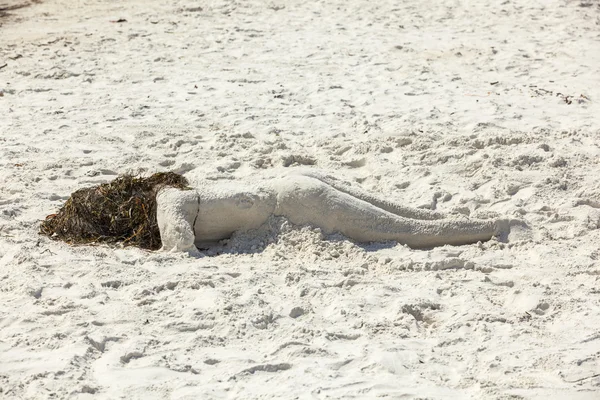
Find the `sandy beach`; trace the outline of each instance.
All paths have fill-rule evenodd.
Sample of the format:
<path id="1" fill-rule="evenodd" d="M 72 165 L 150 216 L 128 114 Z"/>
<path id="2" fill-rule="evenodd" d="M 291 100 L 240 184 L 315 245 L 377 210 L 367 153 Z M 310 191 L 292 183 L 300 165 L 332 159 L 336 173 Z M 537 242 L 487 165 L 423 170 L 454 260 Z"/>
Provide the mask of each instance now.
<path id="1" fill-rule="evenodd" d="M 28 399 L 599 399 L 600 391 L 600 2 L 591 0 L 353 1 L 156 1 L 46 0 L 39 2 L 0 0 L 0 398 Z M 527 228 L 513 231 L 508 239 L 416 250 L 393 242 L 360 244 L 276 217 L 256 231 L 240 233 L 198 256 L 115 246 L 74 246 L 39 235 L 40 221 L 57 210 L 78 189 L 111 181 L 119 175 L 174 171 L 184 175 L 194 187 L 209 184 L 236 186 L 303 168 L 333 175 L 355 187 L 409 206 L 474 217 L 500 216 L 522 220 Z"/>

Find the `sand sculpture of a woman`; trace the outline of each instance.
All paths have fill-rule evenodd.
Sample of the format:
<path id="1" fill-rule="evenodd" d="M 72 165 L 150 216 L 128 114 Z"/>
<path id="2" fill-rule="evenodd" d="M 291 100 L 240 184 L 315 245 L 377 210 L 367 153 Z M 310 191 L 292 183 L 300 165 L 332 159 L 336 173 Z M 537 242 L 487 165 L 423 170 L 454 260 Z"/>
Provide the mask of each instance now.
<path id="1" fill-rule="evenodd" d="M 194 244 L 219 240 L 230 237 L 234 232 L 258 228 L 272 215 L 285 217 L 294 224 L 319 227 L 326 233 L 338 232 L 358 242 L 396 241 L 414 248 L 425 248 L 448 244 L 459 245 L 489 240 L 496 235 L 506 234 L 510 228 L 508 220 L 485 220 L 451 216 L 435 211 L 406 207 L 397 203 L 380 199 L 342 183 L 331 177 L 309 172 L 288 174 L 284 177 L 242 187 L 236 185 L 203 187 L 195 190 L 163 189 L 157 194 L 157 218 L 163 249 L 169 251 L 197 251 Z"/>

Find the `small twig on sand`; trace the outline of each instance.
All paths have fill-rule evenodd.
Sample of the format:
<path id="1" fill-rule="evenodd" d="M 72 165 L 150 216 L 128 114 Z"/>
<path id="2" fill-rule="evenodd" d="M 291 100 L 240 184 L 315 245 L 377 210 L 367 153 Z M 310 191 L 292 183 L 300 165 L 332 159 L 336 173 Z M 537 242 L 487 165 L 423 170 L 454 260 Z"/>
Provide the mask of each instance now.
<path id="1" fill-rule="evenodd" d="M 568 383 L 575 383 L 583 381 L 589 379 L 597 377 L 600 377 L 600 373 L 596 374 L 586 377 L 575 380 L 567 380 L 563 378 L 564 381 Z"/>
<path id="2" fill-rule="evenodd" d="M 0 7 L 0 12 L 10 11 L 26 7 L 31 5 L 31 3 L 20 3 L 22 4 L 17 4 L 9 6 L 4 6 Z"/>
<path id="3" fill-rule="evenodd" d="M 1 65 L 0 64 L 0 69 L 2 69 L 8 65 L 6 62 L 5 64 Z"/>

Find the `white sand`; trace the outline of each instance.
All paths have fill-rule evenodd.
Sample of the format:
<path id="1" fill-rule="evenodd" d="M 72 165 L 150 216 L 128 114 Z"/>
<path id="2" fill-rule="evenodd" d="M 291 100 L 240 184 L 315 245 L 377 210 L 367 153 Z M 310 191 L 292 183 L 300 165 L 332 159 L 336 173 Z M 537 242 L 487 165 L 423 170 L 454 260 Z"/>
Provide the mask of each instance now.
<path id="1" fill-rule="evenodd" d="M 127 2 L 44 0 L 0 20 L 0 124 L 0 397 L 25 399 L 62 398 L 206 398 L 518 398 L 597 399 L 600 394 L 600 146 L 600 12 L 597 1 L 326 1 L 131 1 Z M 327 241 L 314 229 L 293 227 L 276 217 L 257 232 L 235 236 L 228 245 L 201 258 L 103 246 L 72 247 L 37 235 L 39 221 L 54 211 L 78 188 L 105 182 L 124 172 L 180 171 L 196 184 L 206 179 L 234 184 L 302 165 L 326 171 L 374 193 L 413 205 L 477 215 L 496 213 L 526 220 L 533 234 L 506 245 L 498 241 L 423 251 L 389 243 L 360 247 L 340 237 Z"/>

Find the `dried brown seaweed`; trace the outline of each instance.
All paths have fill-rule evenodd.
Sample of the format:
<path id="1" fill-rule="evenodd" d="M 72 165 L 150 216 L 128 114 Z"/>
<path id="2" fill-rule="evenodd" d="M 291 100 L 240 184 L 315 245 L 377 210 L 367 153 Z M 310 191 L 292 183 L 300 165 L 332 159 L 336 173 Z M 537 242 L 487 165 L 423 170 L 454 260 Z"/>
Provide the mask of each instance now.
<path id="1" fill-rule="evenodd" d="M 156 195 L 160 188 L 167 186 L 183 189 L 189 188 L 187 180 L 179 174 L 169 172 L 158 173 L 146 178 L 128 175 L 120 176 L 111 182 L 88 188 L 81 189 L 73 193 L 58 213 L 47 216 L 40 226 L 40 233 L 55 239 L 60 239 L 72 244 L 87 244 L 97 242 L 107 242 L 111 243 L 122 242 L 127 245 L 134 245 L 142 248 L 155 250 L 161 247 L 160 234 L 156 219 Z"/>

